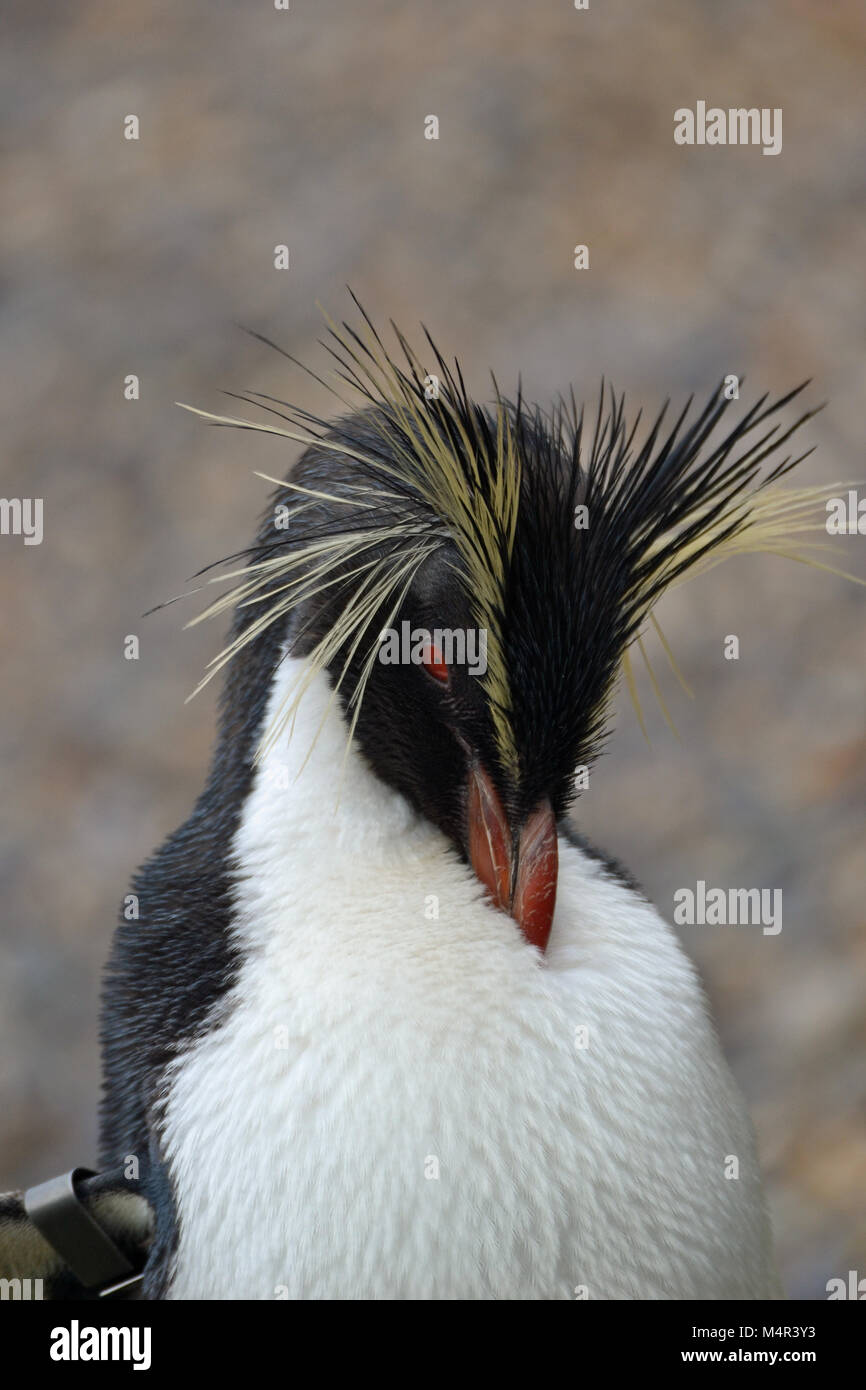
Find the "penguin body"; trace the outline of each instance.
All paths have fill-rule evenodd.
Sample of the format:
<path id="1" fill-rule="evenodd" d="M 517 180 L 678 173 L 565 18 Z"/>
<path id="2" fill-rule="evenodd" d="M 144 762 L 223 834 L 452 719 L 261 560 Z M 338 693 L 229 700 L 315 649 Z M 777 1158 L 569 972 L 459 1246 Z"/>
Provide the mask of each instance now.
<path id="1" fill-rule="evenodd" d="M 206 1030 L 166 1071 L 162 1143 L 176 1198 L 179 1236 L 169 1298 L 595 1299 L 768 1298 L 776 1289 L 751 1128 L 713 1032 L 695 973 L 657 912 L 599 862 L 561 838 L 558 903 L 544 969 L 533 946 L 491 904 L 442 836 L 350 752 L 337 809 L 320 795 L 323 780 L 342 759 L 346 729 L 333 710 L 303 771 L 299 768 L 331 693 L 322 676 L 305 697 L 289 748 L 274 748 L 258 768 L 233 846 L 237 866 L 232 935 L 242 964 Z M 274 698 L 295 673 L 289 660 L 278 671 Z M 730 1154 L 739 1159 L 739 1180 L 724 1177 Z"/>
<path id="2" fill-rule="evenodd" d="M 335 334 L 345 374 L 366 400 L 361 412 L 332 423 L 266 403 L 290 428 L 266 427 L 309 446 L 274 498 L 290 525 L 276 529 L 270 508 L 230 592 L 207 612 L 236 611 L 229 645 L 212 669 L 227 667 L 216 750 L 207 784 L 192 814 L 133 880 L 141 915 L 118 928 L 104 990 L 102 1163 L 113 1167 L 139 1155 L 156 1228 L 145 1269 L 144 1297 L 185 1299 L 766 1299 L 780 1296 L 752 1129 L 712 1028 L 698 979 L 668 926 L 625 872 L 586 845 L 569 825 L 576 769 L 600 753 L 617 680 L 658 596 L 685 575 L 749 549 L 786 550 L 816 495 L 774 489 L 796 459 L 763 470 L 780 426 L 764 426 L 792 397 L 754 407 L 714 445 L 728 401 L 718 392 L 691 423 L 684 414 L 665 435 L 660 416 L 639 448 L 615 397 L 586 436 L 582 414 L 526 412 L 520 402 L 479 408 L 434 348 L 439 395 L 401 337 L 410 370 L 397 369 L 377 338 Z M 469 630 L 485 634 L 486 665 L 477 674 L 448 659 L 428 634 Z M 384 664 L 379 643 L 403 622 L 428 635 L 409 662 Z"/>

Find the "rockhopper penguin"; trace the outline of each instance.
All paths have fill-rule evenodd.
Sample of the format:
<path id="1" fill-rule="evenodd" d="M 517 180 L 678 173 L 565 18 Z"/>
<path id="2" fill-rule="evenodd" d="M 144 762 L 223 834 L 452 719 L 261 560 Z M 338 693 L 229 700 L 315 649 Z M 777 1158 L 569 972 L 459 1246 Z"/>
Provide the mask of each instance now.
<path id="1" fill-rule="evenodd" d="M 186 1299 L 766 1299 L 780 1296 L 751 1124 L 718 1043 L 697 976 L 669 926 L 625 871 L 586 844 L 569 823 L 577 767 L 594 761 L 606 735 L 611 696 L 660 595 L 683 578 L 748 549 L 790 554 L 819 494 L 777 486 L 793 463 L 783 446 L 804 418 L 784 419 L 791 398 L 761 400 L 730 426 L 722 391 L 669 426 L 627 424 L 622 400 L 604 389 L 591 418 L 562 400 L 548 412 L 500 397 L 481 408 L 430 341 L 426 366 L 398 333 L 399 364 L 365 315 L 356 328 L 330 325 L 340 376 L 361 398 L 334 422 L 258 395 L 269 423 L 210 417 L 304 443 L 306 452 L 279 488 L 251 549 L 229 565 L 229 587 L 202 616 L 236 609 L 231 639 L 210 673 L 227 668 L 217 745 L 208 781 L 191 815 L 135 877 L 140 918 L 119 924 L 105 985 L 102 1162 L 110 1168 L 138 1154 L 156 1223 L 144 1278 L 144 1297 Z"/>

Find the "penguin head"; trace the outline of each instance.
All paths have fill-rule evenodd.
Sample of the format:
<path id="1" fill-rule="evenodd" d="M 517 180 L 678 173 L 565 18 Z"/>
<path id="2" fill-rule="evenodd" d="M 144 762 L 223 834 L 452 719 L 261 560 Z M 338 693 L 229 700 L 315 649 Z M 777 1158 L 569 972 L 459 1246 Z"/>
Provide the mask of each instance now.
<path id="1" fill-rule="evenodd" d="M 545 410 L 499 396 L 485 407 L 470 398 L 457 364 L 451 369 L 429 338 L 433 370 L 427 370 L 398 332 L 406 366 L 396 364 L 366 316 L 362 330 L 331 327 L 341 374 L 362 397 L 361 408 L 330 422 L 267 397 L 243 397 L 283 420 L 283 425 L 211 418 L 304 441 L 308 449 L 277 491 L 238 581 L 207 613 L 240 605 L 231 643 L 215 666 L 237 659 L 271 627 L 311 670 L 325 670 L 339 698 L 350 737 L 377 775 L 438 827 L 472 868 L 496 906 L 513 917 L 531 943 L 545 949 L 557 895 L 557 825 L 575 797 L 575 769 L 596 759 L 608 734 L 611 695 L 623 666 L 632 689 L 629 655 L 662 592 L 680 580 L 743 550 L 790 550 L 789 534 L 815 506 L 815 489 L 792 492 L 774 485 L 799 459 L 764 463 L 808 416 L 803 414 L 786 429 L 770 421 L 798 392 L 769 404 L 764 397 L 726 431 L 720 427 L 731 400 L 719 389 L 692 418 L 689 407 L 664 431 L 665 408 L 638 441 L 638 422 L 627 425 L 623 400 L 604 388 L 588 424 L 572 398 Z M 275 738 L 292 716 L 291 701 L 263 738 Z"/>
<path id="2" fill-rule="evenodd" d="M 476 411 L 480 460 L 500 429 L 511 433 L 509 467 L 518 486 L 511 535 L 498 527 L 482 481 L 468 515 L 491 525 L 454 540 L 454 513 L 447 504 L 436 508 L 414 486 L 393 495 L 404 444 L 392 413 L 375 408 L 345 419 L 301 459 L 291 477 L 302 519 L 304 547 L 317 538 L 375 533 L 376 542 L 329 570 L 327 588 L 319 588 L 292 609 L 292 651 L 310 657 L 332 642 L 326 667 L 358 749 L 380 779 L 403 794 L 417 811 L 438 827 L 477 874 L 495 905 L 513 916 L 532 944 L 545 947 L 552 923 L 557 879 L 557 824 L 573 800 L 575 767 L 592 759 L 601 743 L 606 690 L 614 681 L 622 648 L 610 624 L 604 651 L 580 601 L 584 580 L 574 518 L 576 497 L 582 494 L 579 473 L 556 424 L 504 401 L 496 411 Z M 380 571 L 401 576 L 356 628 L 345 616 L 363 603 L 365 580 Z M 479 562 L 499 580 L 495 589 L 476 573 Z M 357 454 L 382 466 L 358 468 Z M 356 510 L 347 499 L 360 496 L 368 506 Z M 433 403 L 430 421 L 441 420 Z"/>

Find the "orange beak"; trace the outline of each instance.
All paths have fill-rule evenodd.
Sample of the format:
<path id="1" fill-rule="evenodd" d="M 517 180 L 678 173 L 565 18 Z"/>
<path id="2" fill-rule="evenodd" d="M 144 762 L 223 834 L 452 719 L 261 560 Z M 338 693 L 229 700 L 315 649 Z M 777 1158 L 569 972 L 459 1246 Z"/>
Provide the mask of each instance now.
<path id="1" fill-rule="evenodd" d="M 469 857 L 474 871 L 486 888 L 494 905 L 513 917 L 530 943 L 544 952 L 548 943 L 555 907 L 558 870 L 558 851 L 555 819 L 548 800 L 541 803 L 528 818 L 517 838 L 511 831 L 498 792 L 483 767 L 477 766 L 470 773 L 468 807 Z"/>

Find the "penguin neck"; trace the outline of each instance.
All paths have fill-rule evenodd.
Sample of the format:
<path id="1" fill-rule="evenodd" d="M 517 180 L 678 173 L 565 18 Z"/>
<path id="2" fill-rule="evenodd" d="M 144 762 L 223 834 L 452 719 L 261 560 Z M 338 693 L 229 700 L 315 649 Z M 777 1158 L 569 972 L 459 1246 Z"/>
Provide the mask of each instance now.
<path id="1" fill-rule="evenodd" d="M 321 860 L 325 875 L 330 856 L 344 852 L 375 858 L 387 857 L 398 843 L 406 849 L 417 847 L 432 835 L 447 844 L 439 831 L 416 813 L 402 794 L 383 783 L 349 739 L 349 731 L 339 698 L 325 673 L 320 671 L 310 679 L 293 716 L 269 745 L 255 767 L 252 790 L 236 848 L 241 853 L 252 848 L 258 835 L 277 853 L 290 848 L 293 855 L 306 852 L 326 856 Z M 274 725 L 308 675 L 306 659 L 284 655 L 274 673 L 261 733 Z"/>

